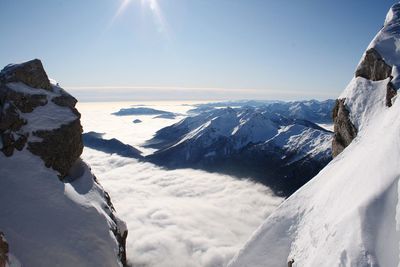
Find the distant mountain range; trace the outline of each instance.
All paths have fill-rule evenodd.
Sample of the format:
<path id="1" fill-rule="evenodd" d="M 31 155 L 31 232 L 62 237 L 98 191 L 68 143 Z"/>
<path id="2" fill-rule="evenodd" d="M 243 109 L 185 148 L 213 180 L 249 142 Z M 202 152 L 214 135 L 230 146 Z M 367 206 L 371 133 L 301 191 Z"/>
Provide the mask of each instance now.
<path id="1" fill-rule="evenodd" d="M 83 142 L 85 146 L 94 149 L 102 151 L 106 153 L 115 154 L 126 157 L 136 158 L 138 159 L 142 158 L 141 151 L 129 145 L 125 144 L 118 140 L 114 138 L 110 139 L 104 139 L 103 136 L 105 134 L 96 132 L 92 132 L 84 133 L 82 136 Z"/>
<path id="2" fill-rule="evenodd" d="M 186 118 L 177 123 L 159 130 L 153 138 L 147 142 L 146 146 L 157 149 L 155 153 L 145 158 L 156 164 L 170 168 L 181 168 L 190 167 L 255 179 L 269 186 L 279 195 L 288 196 L 310 179 L 331 160 L 331 151 L 332 133 L 313 122 L 324 123 L 330 122 L 331 111 L 334 105 L 334 100 L 320 101 L 313 100 L 309 101 L 260 103 L 261 102 L 239 102 L 235 108 L 223 107 L 225 103 L 204 104 L 191 111 L 192 116 Z"/>

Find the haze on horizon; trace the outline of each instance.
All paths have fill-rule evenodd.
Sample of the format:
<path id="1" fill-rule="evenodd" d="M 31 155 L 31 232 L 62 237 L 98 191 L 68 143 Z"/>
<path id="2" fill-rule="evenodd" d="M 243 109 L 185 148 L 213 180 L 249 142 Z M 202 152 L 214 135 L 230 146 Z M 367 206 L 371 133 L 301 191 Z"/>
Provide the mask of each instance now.
<path id="1" fill-rule="evenodd" d="M 51 78 L 58 80 L 62 86 L 83 101 L 154 100 L 208 100 L 231 99 L 319 99 L 334 98 L 345 88 L 363 51 L 383 23 L 382 19 L 394 1 L 343 1 L 269 1 L 189 0 L 185 1 L 163 0 L 45 0 L 41 1 L 19 0 L 0 0 L 0 31 L 2 35 L 2 48 L 0 52 L 0 68 L 10 63 L 16 63 L 35 58 L 41 58 Z"/>

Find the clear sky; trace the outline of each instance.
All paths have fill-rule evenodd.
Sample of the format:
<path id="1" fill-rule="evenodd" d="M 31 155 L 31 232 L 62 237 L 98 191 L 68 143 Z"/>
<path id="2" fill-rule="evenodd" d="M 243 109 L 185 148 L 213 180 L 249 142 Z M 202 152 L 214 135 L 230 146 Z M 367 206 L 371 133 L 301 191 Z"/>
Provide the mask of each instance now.
<path id="1" fill-rule="evenodd" d="M 265 99 L 318 99 L 335 98 L 347 85 L 364 50 L 382 25 L 388 9 L 395 2 L 384 0 L 302 0 L 130 0 L 0 0 L 0 66 L 36 58 L 41 59 L 50 77 L 59 81 L 62 86 L 82 100 L 142 100 Z"/>

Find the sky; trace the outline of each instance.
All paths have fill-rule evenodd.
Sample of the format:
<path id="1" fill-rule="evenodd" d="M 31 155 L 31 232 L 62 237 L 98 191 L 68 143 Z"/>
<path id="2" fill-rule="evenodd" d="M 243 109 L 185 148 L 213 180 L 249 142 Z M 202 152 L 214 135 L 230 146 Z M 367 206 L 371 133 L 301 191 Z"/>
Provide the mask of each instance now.
<path id="1" fill-rule="evenodd" d="M 382 25 L 387 12 L 394 1 L 358 0 L 347 1 L 309 0 L 297 1 L 247 0 L 44 0 L 0 0 L 0 66 L 21 62 L 35 58 L 41 59 L 49 76 L 82 101 L 201 100 L 258 99 L 280 99 L 284 100 L 336 98 L 351 79 L 363 52 Z"/>

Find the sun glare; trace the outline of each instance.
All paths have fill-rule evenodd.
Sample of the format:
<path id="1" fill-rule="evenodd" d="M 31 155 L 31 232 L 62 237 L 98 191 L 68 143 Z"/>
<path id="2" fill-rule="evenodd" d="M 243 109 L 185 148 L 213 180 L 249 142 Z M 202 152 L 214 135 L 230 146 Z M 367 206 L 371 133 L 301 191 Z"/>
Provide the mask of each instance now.
<path id="1" fill-rule="evenodd" d="M 169 38 L 169 35 L 167 29 L 167 25 L 165 21 L 159 4 L 157 0 L 136 0 L 141 2 L 141 9 L 146 9 L 150 10 L 155 24 L 156 24 L 157 28 L 158 31 L 164 34 Z M 132 2 L 136 1 L 135 0 L 122 0 L 120 5 L 114 16 L 111 21 L 109 27 L 110 27 L 114 24 L 115 20 L 123 14 Z"/>

